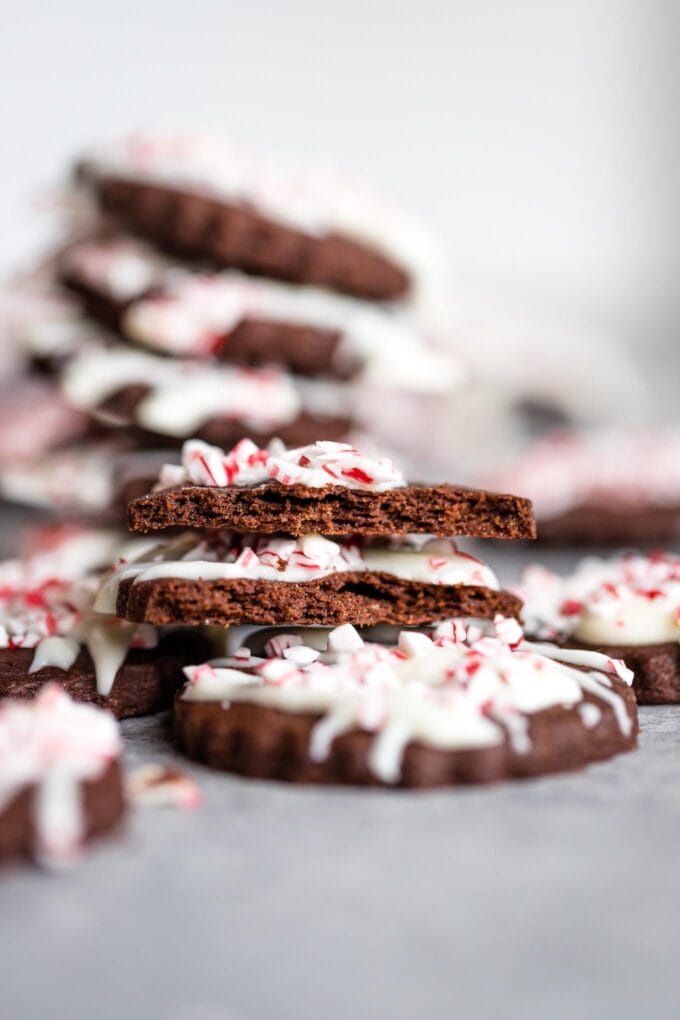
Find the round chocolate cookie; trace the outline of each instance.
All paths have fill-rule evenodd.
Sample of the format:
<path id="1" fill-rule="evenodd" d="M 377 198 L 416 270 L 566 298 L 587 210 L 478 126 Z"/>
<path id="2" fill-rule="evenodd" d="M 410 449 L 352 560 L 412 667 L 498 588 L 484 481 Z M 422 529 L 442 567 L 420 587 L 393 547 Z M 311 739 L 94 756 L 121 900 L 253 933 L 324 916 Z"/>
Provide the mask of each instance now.
<path id="1" fill-rule="evenodd" d="M 82 811 L 82 840 L 87 841 L 105 834 L 119 825 L 125 813 L 125 801 L 120 763 L 116 760 L 108 765 L 101 776 L 80 783 Z M 0 865 L 10 859 L 36 856 L 35 804 L 38 789 L 36 783 L 22 788 L 4 808 L 0 809 Z"/>
<path id="2" fill-rule="evenodd" d="M 312 284 L 370 299 L 387 300 L 405 297 L 411 281 L 403 268 L 381 252 L 367 244 L 339 234 L 314 235 L 284 224 L 244 204 L 238 204 L 162 184 L 102 175 L 94 180 L 95 190 L 103 212 L 114 217 L 128 229 L 174 255 L 299 283 Z"/>
<path id="3" fill-rule="evenodd" d="M 369 763 L 372 734 L 358 731 L 336 737 L 327 761 L 310 761 L 309 748 L 314 728 L 321 721 L 318 715 L 292 713 L 248 705 L 236 705 L 227 709 L 216 703 L 204 704 L 185 702 L 178 696 L 175 708 L 175 736 L 178 748 L 194 759 L 220 769 L 255 778 L 284 780 L 289 782 L 365 785 L 384 785 L 370 770 Z M 587 729 L 578 713 L 557 707 L 538 713 L 529 719 L 528 736 L 533 748 L 529 753 L 517 753 L 507 737 L 499 747 L 442 752 L 414 741 L 406 748 L 397 787 L 421 788 L 460 784 L 483 783 L 574 770 L 636 747 L 636 734 L 622 735 L 613 710 L 606 706 L 595 728 Z M 635 699 L 629 687 L 620 682 L 614 688 L 626 701 L 626 708 L 633 720 Z M 583 704 L 601 708 L 595 699 L 585 698 Z"/>
<path id="4" fill-rule="evenodd" d="M 495 637 L 472 625 L 465 634 L 461 620 L 439 626 L 432 639 L 424 634 L 403 633 L 396 648 L 364 644 L 352 628 L 341 628 L 329 637 L 329 649 L 337 633 L 352 651 L 324 655 L 299 643 L 287 647 L 281 659 L 248 659 L 247 654 L 186 669 L 189 682 L 175 704 L 175 738 L 180 751 L 208 765 L 247 776 L 296 782 L 429 787 L 520 778 L 576 769 L 636 747 L 637 708 L 626 669 L 597 655 L 565 652 L 552 646 L 523 643 L 519 626 L 511 620 L 498 620 Z"/>
<path id="5" fill-rule="evenodd" d="M 77 704 L 57 684 L 48 684 L 32 702 L 7 698 L 0 702 L 0 862 L 23 856 L 33 857 L 46 866 L 62 868 L 74 862 L 84 842 L 116 827 L 124 815 L 125 801 L 120 760 L 122 751 L 119 729 L 111 714 L 92 706 Z"/>
<path id="6" fill-rule="evenodd" d="M 633 686 L 640 704 L 680 703 L 680 556 L 672 553 L 657 552 L 646 554 L 631 552 L 605 559 L 590 557 L 582 560 L 571 574 L 561 577 L 541 566 L 529 566 L 524 572 L 518 593 L 524 602 L 522 614 L 527 632 L 553 641 L 565 648 L 595 651 L 625 662 L 634 675 Z"/>
<path id="7" fill-rule="evenodd" d="M 118 719 L 154 714 L 171 706 L 174 695 L 182 683 L 182 667 L 209 652 L 208 642 L 200 635 L 188 630 L 181 630 L 161 637 L 158 646 L 153 648 L 131 648 L 117 673 L 110 695 L 104 696 L 98 693 L 94 665 L 89 651 L 83 646 L 72 666 L 65 670 L 49 665 L 33 673 L 29 672 L 36 649 L 28 648 L 0 648 L 0 696 L 22 699 L 34 698 L 47 684 L 58 683 L 75 701 L 107 708 Z"/>

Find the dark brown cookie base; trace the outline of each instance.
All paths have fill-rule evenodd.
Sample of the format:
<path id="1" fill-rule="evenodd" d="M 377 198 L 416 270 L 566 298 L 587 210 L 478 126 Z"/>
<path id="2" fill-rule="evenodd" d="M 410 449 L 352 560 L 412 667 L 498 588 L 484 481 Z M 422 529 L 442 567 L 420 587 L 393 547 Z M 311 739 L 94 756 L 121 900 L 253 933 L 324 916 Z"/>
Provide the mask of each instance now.
<path id="1" fill-rule="evenodd" d="M 49 666 L 34 673 L 28 673 L 34 653 L 33 649 L 0 649 L 0 697 L 33 698 L 44 685 L 56 681 L 74 700 L 109 709 L 118 719 L 154 714 L 170 707 L 176 692 L 183 682 L 182 668 L 211 652 L 208 642 L 199 635 L 183 631 L 165 636 L 156 649 L 131 649 L 123 665 L 118 672 L 110 695 L 104 698 L 96 690 L 94 667 L 88 651 L 82 648 L 76 661 L 68 671 Z"/>
<path id="2" fill-rule="evenodd" d="M 178 578 L 163 578 L 135 583 L 127 580 L 121 584 L 117 606 L 118 615 L 129 620 L 161 625 L 179 622 L 189 625 L 264 625 L 335 626 L 345 623 L 366 626 L 382 623 L 406 626 L 419 626 L 454 617 L 492 618 L 497 614 L 519 617 L 522 602 L 509 592 L 474 586 L 437 585 L 404 580 L 378 570 L 332 574 L 302 583 L 245 579 L 227 580 L 190 580 Z"/>
<path id="3" fill-rule="evenodd" d="M 101 176 L 93 181 L 102 209 L 113 216 L 127 228 L 171 254 L 295 282 L 318 285 L 369 299 L 387 300 L 402 298 L 409 289 L 410 278 L 401 267 L 373 248 L 347 237 L 336 235 L 316 236 L 307 234 L 261 215 L 254 209 L 159 184 L 141 182 L 113 176 Z"/>
<path id="4" fill-rule="evenodd" d="M 339 332 L 322 328 L 261 319 L 249 318 L 241 321 L 229 332 L 215 338 L 214 347 L 203 356 L 223 362 L 251 368 L 282 367 L 296 375 L 308 378 L 326 377 L 344 380 L 356 375 L 362 367 L 360 359 L 340 357 L 338 349 L 342 338 Z M 71 276 L 65 276 L 62 281 L 69 291 L 77 296 L 86 315 L 123 336 L 131 343 L 137 345 L 134 339 L 124 334 L 123 319 L 126 311 L 138 298 L 131 302 L 117 302 Z M 160 348 L 139 344 L 144 348 L 162 356 L 165 352 Z"/>
<path id="5" fill-rule="evenodd" d="M 213 767 L 255 778 L 284 780 L 299 783 L 382 785 L 369 769 L 368 758 L 374 735 L 356 730 L 336 737 L 325 762 L 311 762 L 309 755 L 311 733 L 320 716 L 236 703 L 225 709 L 219 702 L 189 702 L 178 696 L 175 707 L 175 737 L 178 748 L 190 757 Z M 604 760 L 636 746 L 637 716 L 634 694 L 628 686 L 615 679 L 612 688 L 625 699 L 626 710 L 634 725 L 630 736 L 623 735 L 611 706 L 586 693 L 583 701 L 595 703 L 602 713 L 600 721 L 588 730 L 576 710 L 556 707 L 528 716 L 531 748 L 527 754 L 517 753 L 507 739 L 497 747 L 444 751 L 413 742 L 405 749 L 398 788 L 423 788 L 450 785 L 493 782 L 504 779 L 531 777 L 556 772 L 575 770 L 593 762 Z"/>
<path id="6" fill-rule="evenodd" d="M 83 812 L 85 826 L 84 839 L 89 840 L 116 828 L 120 823 L 125 813 L 125 800 L 120 762 L 115 759 L 99 778 L 82 784 Z M 36 790 L 36 786 L 27 786 L 0 812 L 0 864 L 21 857 L 30 857 L 34 855 L 36 837 L 33 820 L 34 816 L 33 806 Z"/>
<path id="7" fill-rule="evenodd" d="M 346 439 L 352 426 L 352 419 L 346 415 L 322 416 L 303 411 L 291 422 L 259 432 L 248 427 L 241 421 L 230 418 L 217 418 L 209 420 L 190 436 L 179 436 L 149 431 L 135 422 L 135 408 L 150 391 L 150 387 L 141 383 L 124 387 L 101 404 L 97 410 L 113 417 L 120 423 L 121 431 L 145 447 L 180 447 L 187 438 L 199 438 L 211 444 L 230 449 L 247 434 L 259 446 L 265 446 L 274 438 L 278 437 L 287 445 L 293 447 L 304 445 L 316 441 L 321 434 L 327 440 L 342 441 Z"/>
<path id="8" fill-rule="evenodd" d="M 639 704 L 680 704 L 680 643 L 672 642 L 647 645 L 630 646 L 592 645 L 573 640 L 561 643 L 565 647 L 583 649 L 600 652 L 614 659 L 623 659 L 625 663 L 634 673 L 633 687 Z"/>
<path id="9" fill-rule="evenodd" d="M 583 545 L 605 547 L 628 547 L 641 548 L 665 545 L 680 538 L 680 506 L 652 506 L 637 508 L 594 506 L 583 505 L 570 510 L 558 516 L 538 522 L 538 541 L 547 545 L 562 546 Z"/>
<path id="10" fill-rule="evenodd" d="M 531 503 L 523 498 L 448 485 L 428 486 L 415 484 L 382 492 L 372 492 L 331 485 L 320 488 L 311 488 L 301 484 L 287 485 L 273 482 L 251 488 L 194 486 L 188 485 L 166 489 L 137 499 L 129 506 L 129 526 L 133 532 L 148 533 L 175 525 L 192 528 L 224 528 L 245 533 L 285 533 L 296 537 L 313 531 L 328 535 L 400 536 L 410 533 L 514 539 L 535 537 L 535 528 Z"/>

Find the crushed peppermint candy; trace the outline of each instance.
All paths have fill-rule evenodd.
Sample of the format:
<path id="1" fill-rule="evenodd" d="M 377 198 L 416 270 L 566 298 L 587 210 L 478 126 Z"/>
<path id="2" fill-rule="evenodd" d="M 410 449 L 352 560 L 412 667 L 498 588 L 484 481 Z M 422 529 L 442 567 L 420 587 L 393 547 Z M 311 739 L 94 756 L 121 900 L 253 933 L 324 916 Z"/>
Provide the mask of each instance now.
<path id="1" fill-rule="evenodd" d="M 586 694 L 611 706 L 623 733 L 630 736 L 633 725 L 622 698 L 612 689 L 611 676 L 630 684 L 633 676 L 623 663 L 595 652 L 565 651 L 553 645 L 534 645 L 526 640 L 517 624 L 500 616 L 492 623 L 469 625 L 463 620 L 444 621 L 431 634 L 403 630 L 394 647 L 364 642 L 354 628 L 345 624 L 328 635 L 327 650 L 303 664 L 298 642 L 283 647 L 283 657 L 259 661 L 247 672 L 217 662 L 185 668 L 188 682 L 181 697 L 187 701 L 220 701 L 227 712 L 232 704 L 241 702 L 322 716 L 312 731 L 309 752 L 311 759 L 320 762 L 328 756 L 334 737 L 355 728 L 375 734 L 368 761 L 375 775 L 385 783 L 399 782 L 403 750 L 412 739 L 443 750 L 499 745 L 506 738 L 520 754 L 531 748 L 526 726 L 518 724 L 520 718 L 556 705 L 579 708 Z"/>
<path id="2" fill-rule="evenodd" d="M 81 619 L 94 590 L 93 585 L 88 592 L 86 583 L 71 576 L 61 558 L 47 554 L 20 560 L 11 560 L 0 563 L 0 648 L 33 648 L 44 639 L 71 633 Z"/>
<path id="3" fill-rule="evenodd" d="M 35 831 L 34 853 L 39 863 L 52 868 L 65 868 L 78 858 L 85 832 L 80 785 L 100 778 L 111 762 L 120 756 L 122 747 L 118 726 L 110 713 L 90 705 L 75 703 L 57 684 L 48 684 L 30 701 L 7 699 L 0 703 L 0 813 L 25 789 L 36 786 L 36 793 L 32 800 L 33 823 Z"/>
<path id="4" fill-rule="evenodd" d="M 283 485 L 297 484 L 316 488 L 333 485 L 376 492 L 402 487 L 407 484 L 402 474 L 389 459 L 368 457 L 349 444 L 326 441 L 318 441 L 303 447 L 289 449 L 276 440 L 266 450 L 258 447 L 250 439 L 243 439 L 229 453 L 199 440 L 189 440 L 183 444 L 181 465 L 165 465 L 161 471 L 158 488 L 162 489 L 185 484 L 219 487 L 235 486 L 244 487 L 254 486 L 273 481 Z"/>
<path id="5" fill-rule="evenodd" d="M 129 799 L 137 806 L 171 807 L 188 811 L 195 810 L 203 804 L 203 793 L 197 782 L 177 768 L 151 763 L 140 767 L 129 774 L 126 786 Z"/>
<path id="6" fill-rule="evenodd" d="M 680 556 L 663 552 L 639 554 L 633 552 L 607 559 L 587 557 L 570 576 L 562 577 L 538 564 L 525 569 L 517 592 L 524 601 L 523 616 L 525 627 L 532 634 L 549 639 L 577 638 L 587 643 L 608 645 L 649 644 L 680 640 Z"/>

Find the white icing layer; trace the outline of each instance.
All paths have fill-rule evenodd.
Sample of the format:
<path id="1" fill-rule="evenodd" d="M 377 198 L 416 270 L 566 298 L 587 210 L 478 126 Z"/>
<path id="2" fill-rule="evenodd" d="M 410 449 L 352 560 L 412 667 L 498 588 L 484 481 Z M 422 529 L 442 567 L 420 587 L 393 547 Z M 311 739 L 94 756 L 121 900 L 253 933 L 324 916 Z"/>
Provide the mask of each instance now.
<path id="1" fill-rule="evenodd" d="M 272 370 L 259 371 L 166 359 L 120 346 L 88 349 L 76 356 L 65 369 L 60 383 L 66 397 L 76 408 L 94 410 L 109 397 L 129 385 L 143 384 L 151 389 L 134 408 L 132 418 L 142 427 L 164 435 L 182 437 L 197 431 L 208 420 L 221 417 L 243 422 L 245 427 L 272 428 L 290 423 L 301 411 L 301 400 L 291 380 L 283 374 Z"/>
<path id="2" fill-rule="evenodd" d="M 637 555 L 632 553 L 606 560 L 594 558 L 584 559 L 572 575 L 563 578 L 541 567 L 529 567 L 523 575 L 520 593 L 525 603 L 523 613 L 526 626 L 533 633 L 549 637 L 568 637 L 597 645 L 649 645 L 680 640 L 680 557 L 670 554 Z"/>
<path id="3" fill-rule="evenodd" d="M 383 570 L 396 577 L 438 585 L 475 585 L 496 589 L 499 583 L 489 567 L 467 554 L 460 552 L 452 540 L 430 540 L 436 551 L 429 553 L 427 541 L 407 538 L 389 545 L 373 543 L 362 546 L 353 542 L 336 543 L 318 535 L 310 534 L 298 539 L 273 537 L 237 536 L 221 533 L 204 538 L 189 534 L 159 546 L 137 561 L 117 567 L 103 583 L 95 603 L 96 610 L 115 614 L 118 589 L 121 581 L 131 579 L 136 583 L 166 578 L 180 578 L 198 581 L 248 579 L 298 583 L 320 578 L 332 573 L 352 571 Z"/>
<path id="4" fill-rule="evenodd" d="M 121 752 L 121 743 L 117 724 L 109 713 L 96 708 L 72 702 L 60 687 L 50 683 L 31 701 L 4 700 L 0 706 L 0 814 L 26 787 L 37 786 L 33 819 L 36 833 L 36 854 L 39 860 L 50 866 L 62 867 L 71 863 L 77 855 L 84 834 L 83 829 L 81 783 L 98 779 L 108 766 Z"/>
<path id="5" fill-rule="evenodd" d="M 275 440 L 266 450 L 258 448 L 252 441 L 244 439 L 228 452 L 198 440 L 188 440 L 183 447 L 180 465 L 165 465 L 161 472 L 158 485 L 160 489 L 188 483 L 220 487 L 233 486 L 252 486 L 275 480 L 283 485 L 300 484 L 315 488 L 332 485 L 378 492 L 405 486 L 406 482 L 400 470 L 387 458 L 377 459 L 363 454 L 349 444 L 321 441 L 294 449 L 287 448 Z"/>
<path id="6" fill-rule="evenodd" d="M 610 676 L 618 675 L 630 683 L 631 675 L 623 666 L 595 653 L 571 653 L 571 659 L 555 646 L 533 646 L 523 641 L 513 646 L 504 640 L 503 618 L 497 618 L 495 631 L 485 633 L 479 625 L 467 629 L 461 620 L 439 625 L 432 638 L 408 631 L 396 649 L 356 641 L 352 650 L 324 654 L 303 666 L 288 656 L 252 662 L 253 672 L 218 661 L 184 669 L 189 682 L 181 696 L 188 701 L 221 701 L 227 711 L 232 703 L 246 703 L 322 715 L 312 734 L 309 757 L 318 761 L 326 759 L 336 735 L 359 728 L 376 734 L 368 760 L 373 773 L 386 784 L 399 781 L 403 751 L 412 740 L 443 750 L 490 747 L 502 742 L 505 734 L 517 753 L 527 753 L 531 748 L 526 717 L 554 706 L 583 708 L 584 693 L 613 707 L 623 733 L 629 736 L 633 725 L 622 698 L 612 690 Z M 588 673 L 573 667 L 586 665 Z M 587 726 L 595 724 L 589 712 Z"/>

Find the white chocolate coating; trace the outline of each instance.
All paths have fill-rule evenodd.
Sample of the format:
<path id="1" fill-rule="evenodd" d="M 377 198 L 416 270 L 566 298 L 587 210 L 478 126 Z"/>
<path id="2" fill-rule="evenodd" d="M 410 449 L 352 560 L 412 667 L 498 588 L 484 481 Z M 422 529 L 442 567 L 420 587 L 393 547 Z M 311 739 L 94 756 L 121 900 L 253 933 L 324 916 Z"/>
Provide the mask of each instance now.
<path id="1" fill-rule="evenodd" d="M 368 762 L 376 777 L 386 783 L 398 783 L 404 749 L 413 740 L 441 750 L 493 747 L 507 737 L 518 754 L 531 750 L 527 716 L 554 706 L 585 708 L 583 692 L 613 707 L 623 734 L 631 735 L 632 723 L 622 698 L 612 690 L 610 676 L 615 673 L 630 683 L 632 673 L 603 655 L 576 653 L 564 656 L 556 646 L 534 646 L 523 641 L 515 648 L 503 641 L 501 629 L 484 634 L 477 625 L 467 630 L 460 620 L 441 628 L 435 638 L 411 634 L 395 648 L 360 643 L 351 651 L 324 655 L 301 667 L 288 657 L 244 662 L 240 670 L 233 658 L 228 664 L 218 661 L 184 669 L 189 681 L 181 697 L 188 701 L 221 701 L 226 711 L 233 702 L 260 705 L 295 713 L 312 713 L 322 715 L 311 734 L 310 759 L 324 761 L 336 736 L 349 730 L 362 729 L 375 734 Z M 589 727 L 594 725 L 593 713 L 586 713 Z M 573 668 L 576 664 L 588 666 L 588 672 Z M 254 672 L 242 671 L 251 664 Z"/>
<path id="2" fill-rule="evenodd" d="M 0 813 L 27 787 L 36 785 L 37 793 L 33 808 L 37 843 L 36 852 L 40 862 L 52 867 L 68 866 L 77 856 L 83 836 L 81 786 L 83 782 L 96 780 L 121 753 L 121 742 L 118 728 L 112 716 L 107 711 L 73 702 L 58 685 L 51 684 L 44 687 L 32 701 L 4 700 L 0 706 Z"/>
<path id="3" fill-rule="evenodd" d="M 426 544 L 408 538 L 391 544 L 373 543 L 362 546 L 352 542 L 336 543 L 318 535 L 306 535 L 299 539 L 249 536 L 232 537 L 223 532 L 219 545 L 189 533 L 159 546 L 137 561 L 117 567 L 103 582 L 95 602 L 96 611 L 115 614 L 119 585 L 124 579 L 139 583 L 165 578 L 180 578 L 198 581 L 248 579 L 300 583 L 333 574 L 351 571 L 384 570 L 396 577 L 438 585 L 474 585 L 498 589 L 497 579 L 489 567 L 467 554 L 458 551 L 453 541 L 434 540 L 436 554 L 429 555 Z"/>
<path id="4" fill-rule="evenodd" d="M 680 640 L 680 557 L 670 554 L 635 555 L 631 553 L 605 560 L 594 558 L 584 559 L 572 575 L 562 578 L 541 567 L 531 567 L 525 571 L 519 593 L 525 602 L 523 613 L 526 626 L 531 632 L 549 637 L 570 637 L 590 644 L 617 645 L 649 645 Z"/>

